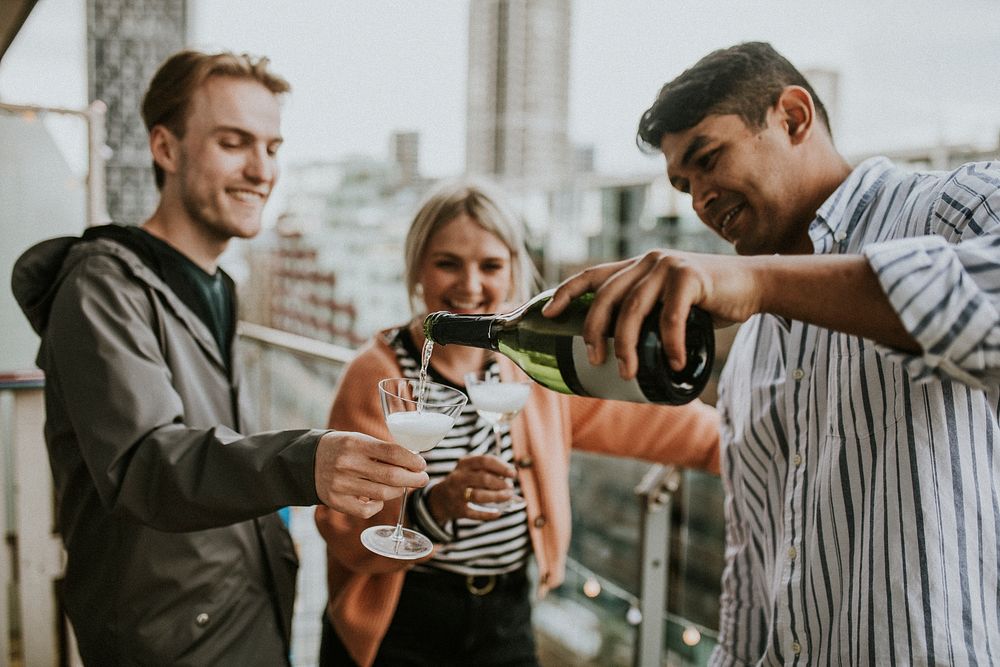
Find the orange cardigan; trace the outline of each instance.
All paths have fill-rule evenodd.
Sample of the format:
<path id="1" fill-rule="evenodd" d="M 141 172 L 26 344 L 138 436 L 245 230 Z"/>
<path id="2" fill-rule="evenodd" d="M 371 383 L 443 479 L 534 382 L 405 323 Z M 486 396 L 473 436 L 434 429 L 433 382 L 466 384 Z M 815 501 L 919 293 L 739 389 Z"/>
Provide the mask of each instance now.
<path id="1" fill-rule="evenodd" d="M 522 493 L 527 502 L 527 519 L 539 575 L 539 597 L 562 582 L 571 526 L 568 475 L 571 448 L 719 472 L 719 421 L 714 409 L 698 401 L 678 407 L 633 404 L 562 395 L 533 383 L 531 395 L 522 413 L 510 424 L 515 461 L 532 457 L 532 466 L 518 470 Z M 414 561 L 398 561 L 371 553 L 360 543 L 360 532 L 370 525 L 395 523 L 400 501 L 387 502 L 381 512 L 369 520 L 358 519 L 318 505 L 314 519 L 327 544 L 329 600 L 328 613 L 333 626 L 357 664 L 370 667 L 394 614 L 405 576 Z M 383 419 L 377 395 L 378 380 L 402 375 L 392 348 L 384 341 L 384 334 L 372 340 L 348 366 L 338 385 L 330 416 L 329 428 L 363 432 L 387 440 L 391 439 Z M 522 372 L 505 357 L 499 357 L 502 378 L 526 379 Z"/>

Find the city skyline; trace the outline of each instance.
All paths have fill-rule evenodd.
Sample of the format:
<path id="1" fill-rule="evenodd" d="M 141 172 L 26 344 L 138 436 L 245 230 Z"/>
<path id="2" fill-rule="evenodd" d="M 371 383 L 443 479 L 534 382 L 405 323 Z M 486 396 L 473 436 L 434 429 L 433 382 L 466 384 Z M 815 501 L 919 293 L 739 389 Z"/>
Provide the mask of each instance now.
<path id="1" fill-rule="evenodd" d="M 663 83 L 710 50 L 748 39 L 769 40 L 801 69 L 834 69 L 840 76 L 840 127 L 834 128 L 839 148 L 848 155 L 944 142 L 996 144 L 1000 133 L 1000 82 L 994 74 L 1000 62 L 1000 5 L 989 0 L 963 0 L 946 7 L 930 0 L 873 2 L 847 0 L 832 7 L 815 1 L 790 5 L 771 0 L 747 6 L 735 0 L 717 1 L 707 11 L 703 3 L 624 0 L 611 8 L 594 0 L 573 1 L 569 134 L 575 145 L 593 145 L 597 170 L 606 173 L 652 172 L 661 169 L 661 160 L 641 154 L 634 144 L 635 122 Z M 254 0 L 207 0 L 190 4 L 190 43 L 202 48 L 228 48 L 266 54 L 295 87 L 285 111 L 285 164 L 338 159 L 354 154 L 386 156 L 392 131 L 419 131 L 422 171 L 432 177 L 455 175 L 464 169 L 466 89 L 469 4 L 464 0 L 396 5 L 309 0 L 293 0 L 279 6 Z M 11 102 L 81 107 L 86 101 L 83 3 L 79 0 L 40 0 L 0 67 L 0 99 Z"/>

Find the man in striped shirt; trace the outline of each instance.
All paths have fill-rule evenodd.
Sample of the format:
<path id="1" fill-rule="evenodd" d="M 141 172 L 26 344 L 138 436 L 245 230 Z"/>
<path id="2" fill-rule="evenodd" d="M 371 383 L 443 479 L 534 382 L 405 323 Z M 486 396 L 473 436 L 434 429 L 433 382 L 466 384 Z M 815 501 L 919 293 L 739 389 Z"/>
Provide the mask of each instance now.
<path id="1" fill-rule="evenodd" d="M 1000 659 L 1000 335 L 1000 162 L 967 164 L 949 173 L 907 173 L 880 157 L 852 167 L 836 152 L 824 107 L 805 78 L 766 43 L 745 43 L 710 54 L 665 86 L 639 124 L 639 142 L 663 152 L 671 185 L 690 195 L 702 221 L 734 245 L 739 257 L 662 251 L 589 269 L 563 283 L 547 314 L 559 313 L 572 295 L 597 289 L 583 337 L 592 343 L 606 330 L 613 305 L 623 308 L 613 335 L 623 377 L 635 376 L 638 326 L 654 302 L 662 301 L 661 333 L 673 367 L 683 366 L 685 316 L 692 304 L 707 309 L 718 322 L 743 322 L 722 377 L 720 389 L 727 533 L 719 645 L 712 659 L 717 664 L 992 664 Z M 593 344 L 593 362 L 603 361 L 603 347 Z"/>

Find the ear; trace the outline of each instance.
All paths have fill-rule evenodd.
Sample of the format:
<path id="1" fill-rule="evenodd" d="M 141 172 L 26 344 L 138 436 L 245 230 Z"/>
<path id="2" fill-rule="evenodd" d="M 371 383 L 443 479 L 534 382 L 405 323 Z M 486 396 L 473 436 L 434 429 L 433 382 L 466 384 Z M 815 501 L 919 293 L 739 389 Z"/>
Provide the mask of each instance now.
<path id="1" fill-rule="evenodd" d="M 166 174 L 173 174 L 177 171 L 179 155 L 179 141 L 173 133 L 163 125 L 155 125 L 149 132 L 149 146 L 154 161 Z"/>
<path id="2" fill-rule="evenodd" d="M 815 124 L 816 118 L 815 106 L 812 97 L 806 89 L 800 86 L 786 86 L 780 95 L 775 107 L 781 121 L 790 139 L 793 144 L 800 144 L 810 136 Z"/>

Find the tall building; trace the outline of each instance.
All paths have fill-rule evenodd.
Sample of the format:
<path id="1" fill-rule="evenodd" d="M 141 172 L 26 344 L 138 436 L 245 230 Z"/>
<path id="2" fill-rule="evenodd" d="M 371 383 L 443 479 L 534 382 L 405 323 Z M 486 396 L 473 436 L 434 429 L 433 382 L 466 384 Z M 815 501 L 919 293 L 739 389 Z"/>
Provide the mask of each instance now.
<path id="1" fill-rule="evenodd" d="M 88 99 L 104 101 L 107 105 L 107 144 L 111 151 L 105 166 L 107 208 L 112 220 L 120 223 L 139 224 L 152 214 L 159 197 L 155 187 L 147 134 L 139 112 L 141 101 L 149 82 L 162 60 L 185 45 L 188 13 L 186 0 L 87 0 Z"/>
<path id="2" fill-rule="evenodd" d="M 466 172 L 490 175 L 509 183 L 527 182 L 536 185 L 557 181 L 571 170 L 572 150 L 567 133 L 568 117 L 571 10 L 569 0 L 473 0 L 470 8 L 466 154 Z"/>
<path id="3" fill-rule="evenodd" d="M 400 186 L 410 186 L 420 181 L 419 155 L 419 133 L 414 131 L 396 131 L 390 135 L 390 159 L 397 168 Z"/>

